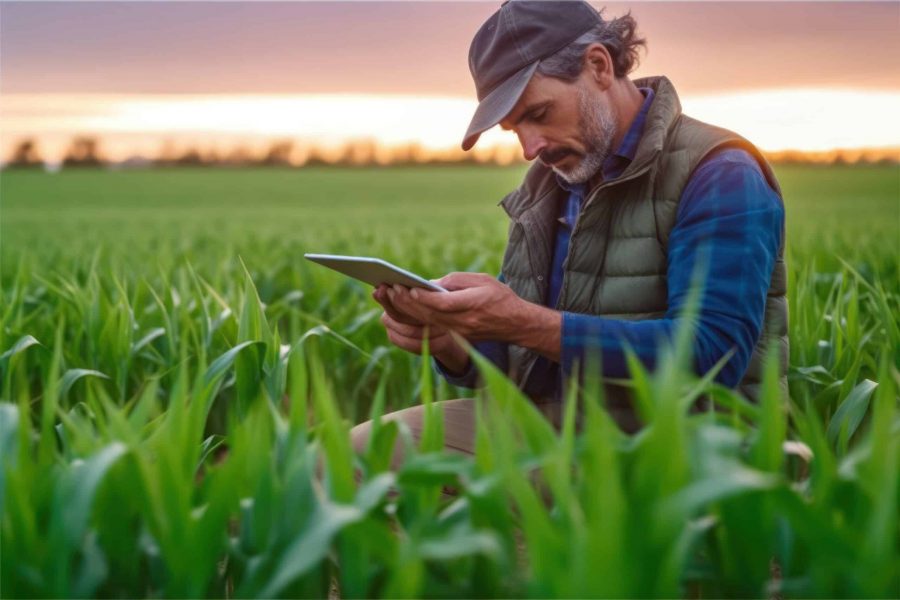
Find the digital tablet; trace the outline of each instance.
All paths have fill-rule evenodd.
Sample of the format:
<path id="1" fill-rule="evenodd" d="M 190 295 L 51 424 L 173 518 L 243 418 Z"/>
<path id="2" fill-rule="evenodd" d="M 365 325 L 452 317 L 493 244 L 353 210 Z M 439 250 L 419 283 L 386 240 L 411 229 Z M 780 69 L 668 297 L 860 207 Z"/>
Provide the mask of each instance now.
<path id="1" fill-rule="evenodd" d="M 434 291 L 446 292 L 447 290 L 432 282 L 381 259 L 369 257 L 349 256 L 307 253 L 303 256 L 309 260 L 374 286 L 382 284 L 393 285 L 397 284 L 412 288 L 422 288 Z"/>

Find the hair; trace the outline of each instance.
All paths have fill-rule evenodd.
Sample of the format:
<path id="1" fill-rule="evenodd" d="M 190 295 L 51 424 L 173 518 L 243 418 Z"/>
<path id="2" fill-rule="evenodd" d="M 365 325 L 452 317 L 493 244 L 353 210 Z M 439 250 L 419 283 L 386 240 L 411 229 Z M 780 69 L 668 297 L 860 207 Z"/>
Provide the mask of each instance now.
<path id="1" fill-rule="evenodd" d="M 636 34 L 637 24 L 630 11 L 623 16 L 602 22 L 553 55 L 540 61 L 536 70 L 543 75 L 574 82 L 579 76 L 583 68 L 586 48 L 592 44 L 601 43 L 611 55 L 615 77 L 624 77 L 639 65 L 639 48 L 646 48 L 646 40 Z"/>

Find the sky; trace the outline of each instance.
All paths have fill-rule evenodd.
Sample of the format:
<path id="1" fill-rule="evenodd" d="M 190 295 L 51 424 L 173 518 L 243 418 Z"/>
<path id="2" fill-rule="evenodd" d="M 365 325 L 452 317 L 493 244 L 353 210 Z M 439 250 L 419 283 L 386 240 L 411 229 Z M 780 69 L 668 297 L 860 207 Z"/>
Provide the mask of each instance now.
<path id="1" fill-rule="evenodd" d="M 282 137 L 336 145 L 352 138 L 373 138 L 384 144 L 415 142 L 434 149 L 457 146 L 476 102 L 467 63 L 468 46 L 477 28 L 500 4 L 492 2 L 3 2 L 0 10 L 0 151 L 24 135 L 35 134 L 48 150 L 59 151 L 71 134 L 91 133 L 103 136 L 118 153 L 150 152 L 164 140 L 222 143 Z M 639 2 L 600 4 L 607 19 L 631 11 L 649 47 L 633 77 L 663 74 L 673 81 L 688 114 L 738 131 L 768 151 L 900 146 L 900 121 L 894 117 L 900 102 L 900 2 Z M 516 143 L 511 134 L 493 131 L 483 139 L 486 145 Z"/>

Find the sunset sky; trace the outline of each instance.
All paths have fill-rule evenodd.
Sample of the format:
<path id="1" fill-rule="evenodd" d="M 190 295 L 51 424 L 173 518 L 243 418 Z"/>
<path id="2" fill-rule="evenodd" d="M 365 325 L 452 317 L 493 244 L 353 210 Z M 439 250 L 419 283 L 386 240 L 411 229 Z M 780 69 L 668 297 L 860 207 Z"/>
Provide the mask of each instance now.
<path id="1" fill-rule="evenodd" d="M 163 142 L 225 144 L 286 138 L 333 146 L 355 138 L 372 138 L 386 145 L 416 142 L 434 150 L 458 146 L 476 101 L 467 65 L 468 46 L 477 28 L 500 4 L 493 2 L 296 2 L 292 3 L 4 2 L 0 5 L 0 145 L 4 158 L 17 139 L 34 134 L 46 155 L 58 155 L 72 134 L 99 134 L 113 157 L 156 152 Z M 612 17 L 631 10 L 649 47 L 635 76 L 665 74 L 674 82 L 687 114 L 737 130 L 768 151 L 900 146 L 900 3 L 777 2 L 729 3 L 640 2 L 599 4 Z M 484 144 L 515 144 L 513 134 L 491 131 Z"/>

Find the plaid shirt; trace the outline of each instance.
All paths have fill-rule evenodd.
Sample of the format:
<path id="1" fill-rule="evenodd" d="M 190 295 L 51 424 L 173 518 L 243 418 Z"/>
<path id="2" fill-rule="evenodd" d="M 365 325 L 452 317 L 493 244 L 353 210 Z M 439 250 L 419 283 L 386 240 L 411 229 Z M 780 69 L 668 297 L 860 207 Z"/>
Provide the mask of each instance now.
<path id="1" fill-rule="evenodd" d="M 629 321 L 563 311 L 561 363 L 555 363 L 540 357 L 526 384 L 526 393 L 560 396 L 564 378 L 590 354 L 598 354 L 605 377 L 628 378 L 625 349 L 629 347 L 647 368 L 655 368 L 661 345 L 674 338 L 697 265 L 705 265 L 705 287 L 701 299 L 693 345 L 695 371 L 705 373 L 733 348 L 735 352 L 717 376 L 717 381 L 732 387 L 739 383 L 747 367 L 753 349 L 761 333 L 766 297 L 779 247 L 783 243 L 784 209 L 780 198 L 768 184 L 756 160 L 744 150 L 724 149 L 705 158 L 694 172 L 683 191 L 669 240 L 667 278 L 667 313 L 660 319 Z M 569 239 L 585 195 L 585 185 L 568 185 L 559 179 L 560 185 L 570 193 L 561 205 L 546 305 L 555 307 L 562 281 L 562 265 L 568 251 Z M 640 88 L 646 99 L 616 151 L 607 158 L 600 169 L 604 180 L 614 179 L 622 173 L 634 157 L 654 94 L 650 88 Z M 505 371 L 506 344 L 499 342 L 478 342 L 474 347 Z M 438 365 L 439 370 L 451 384 L 474 388 L 478 375 L 473 365 L 460 377 L 452 377 Z"/>

